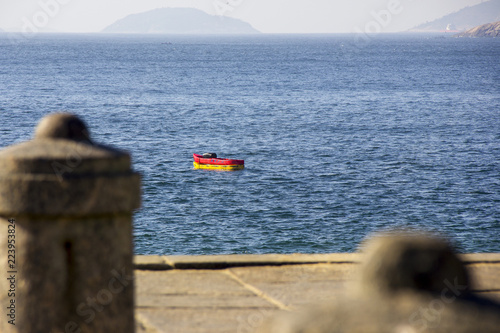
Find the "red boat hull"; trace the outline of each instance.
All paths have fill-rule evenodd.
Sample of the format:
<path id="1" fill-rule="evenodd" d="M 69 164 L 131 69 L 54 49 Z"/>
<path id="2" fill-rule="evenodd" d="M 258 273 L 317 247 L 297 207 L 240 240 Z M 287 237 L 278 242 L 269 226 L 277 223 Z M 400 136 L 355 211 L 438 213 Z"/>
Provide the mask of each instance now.
<path id="1" fill-rule="evenodd" d="M 233 159 L 219 158 L 203 158 L 203 156 L 198 154 L 193 154 L 194 162 L 199 163 L 197 164 L 216 165 L 244 165 L 244 160 Z"/>

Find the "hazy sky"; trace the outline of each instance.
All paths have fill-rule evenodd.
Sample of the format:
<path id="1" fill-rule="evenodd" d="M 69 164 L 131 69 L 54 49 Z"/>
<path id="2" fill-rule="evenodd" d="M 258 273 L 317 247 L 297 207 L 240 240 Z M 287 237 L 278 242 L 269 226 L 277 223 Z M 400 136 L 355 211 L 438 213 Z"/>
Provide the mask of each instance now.
<path id="1" fill-rule="evenodd" d="M 421 23 L 435 19 L 462 8 L 483 2 L 486 0 L 0 0 L 0 29 L 17 31 L 26 30 L 69 32 L 97 32 L 113 22 L 130 14 L 142 12 L 157 8 L 168 7 L 191 7 L 200 9 L 211 14 L 222 14 L 247 21 L 260 31 L 267 33 L 322 33 L 363 31 L 368 30 L 388 32 L 403 31 Z"/>

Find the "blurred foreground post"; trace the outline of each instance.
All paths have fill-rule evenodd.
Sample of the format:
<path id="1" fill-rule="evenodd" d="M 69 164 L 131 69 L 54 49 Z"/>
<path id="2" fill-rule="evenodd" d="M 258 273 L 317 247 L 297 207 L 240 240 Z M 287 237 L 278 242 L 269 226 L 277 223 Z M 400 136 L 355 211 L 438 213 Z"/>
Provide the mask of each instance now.
<path id="1" fill-rule="evenodd" d="M 376 237 L 368 241 L 362 250 L 363 258 L 358 277 L 344 295 L 339 293 L 336 301 L 289 314 L 278 316 L 260 328 L 259 333 L 336 333 L 340 332 L 385 333 L 498 333 L 500 329 L 500 305 L 492 301 L 472 294 L 470 276 L 465 266 L 460 260 L 446 240 L 430 235 L 418 233 L 404 233 L 400 232 Z"/>
<path id="2" fill-rule="evenodd" d="M 132 211 L 140 206 L 140 176 L 131 170 L 131 162 L 129 153 L 92 143 L 85 124 L 75 116 L 68 114 L 53 114 L 43 119 L 37 127 L 34 140 L 9 147 L 0 151 L 0 301 L 1 307 L 0 332 L 32 333 L 36 332 L 53 333 L 116 332 L 125 333 L 134 331 L 134 288 L 132 258 Z"/>

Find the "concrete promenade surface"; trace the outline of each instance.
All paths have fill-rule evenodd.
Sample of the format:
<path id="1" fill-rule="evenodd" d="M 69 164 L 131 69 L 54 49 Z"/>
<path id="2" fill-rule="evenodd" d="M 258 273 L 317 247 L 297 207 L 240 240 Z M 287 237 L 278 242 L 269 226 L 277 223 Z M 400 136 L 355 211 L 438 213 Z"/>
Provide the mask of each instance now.
<path id="1" fill-rule="evenodd" d="M 356 277 L 356 270 L 361 257 L 357 254 L 295 254 L 291 255 L 234 255 L 212 256 L 138 256 L 134 257 L 136 285 L 135 312 L 137 333 L 157 333 L 161 332 L 202 333 L 252 333 L 267 319 L 279 313 L 297 310 L 309 304 L 316 304 L 333 300 L 345 290 L 347 284 Z M 460 256 L 472 276 L 473 290 L 476 294 L 494 299 L 500 303 L 500 252 L 487 254 L 464 254 Z"/>

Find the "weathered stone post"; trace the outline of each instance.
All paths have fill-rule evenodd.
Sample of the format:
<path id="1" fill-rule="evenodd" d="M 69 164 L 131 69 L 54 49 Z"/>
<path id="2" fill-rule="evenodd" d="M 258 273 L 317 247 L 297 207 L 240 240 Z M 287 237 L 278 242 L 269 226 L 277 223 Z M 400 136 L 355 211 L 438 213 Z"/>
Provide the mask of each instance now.
<path id="1" fill-rule="evenodd" d="M 339 293 L 333 302 L 290 314 L 280 315 L 262 326 L 257 332 L 262 333 L 321 333 L 344 332 L 383 333 L 476 333 L 498 333 L 500 325 L 500 305 L 490 300 L 472 294 L 469 274 L 465 265 L 447 241 L 431 234 L 399 232 L 381 235 L 368 241 L 363 248 L 363 258 L 358 274 L 362 274 L 344 294 Z"/>
<path id="2" fill-rule="evenodd" d="M 0 332 L 33 333 L 63 333 L 134 332 L 134 288 L 132 260 L 132 211 L 140 206 L 140 176 L 131 170 L 131 161 L 128 153 L 93 143 L 83 122 L 75 116 L 63 113 L 50 115 L 42 120 L 38 126 L 33 140 L 3 149 L 0 153 L 0 296 L 1 307 Z"/>

